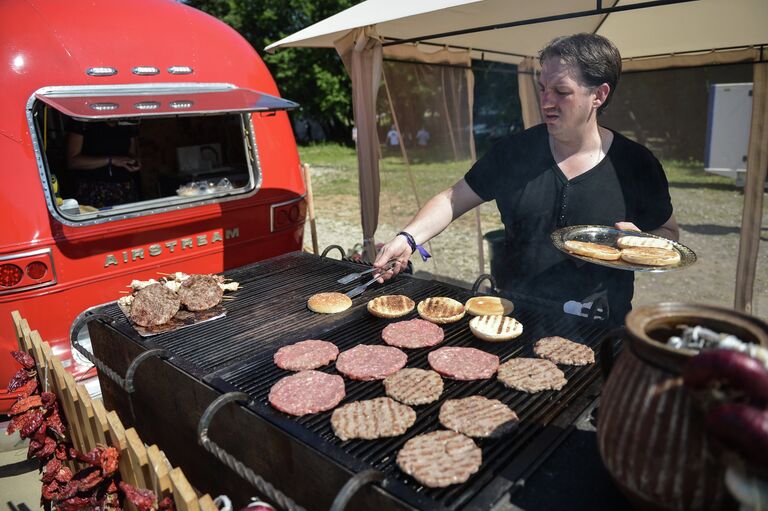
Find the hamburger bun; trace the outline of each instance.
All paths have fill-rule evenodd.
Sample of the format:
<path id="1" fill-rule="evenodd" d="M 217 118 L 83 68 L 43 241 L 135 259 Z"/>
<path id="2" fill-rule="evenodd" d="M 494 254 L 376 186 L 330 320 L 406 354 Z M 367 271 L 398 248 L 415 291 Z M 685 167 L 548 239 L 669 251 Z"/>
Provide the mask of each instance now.
<path id="1" fill-rule="evenodd" d="M 595 243 L 572 240 L 567 240 L 564 244 L 568 251 L 578 255 L 604 260 L 618 260 L 621 256 L 620 250 L 610 246 Z"/>
<path id="2" fill-rule="evenodd" d="M 325 292 L 312 295 L 308 300 L 308 308 L 314 312 L 329 314 L 341 312 L 351 307 L 353 300 L 344 294 L 336 292 Z"/>
<path id="3" fill-rule="evenodd" d="M 633 247 L 638 247 L 659 248 L 674 251 L 674 246 L 671 241 L 663 238 L 647 237 L 627 235 L 628 236 L 622 236 L 617 239 L 617 246 L 621 249 Z"/>
<path id="4" fill-rule="evenodd" d="M 487 296 L 477 296 L 469 299 L 465 304 L 466 312 L 471 315 L 476 316 L 506 315 L 510 313 L 514 310 L 514 304 L 510 301 L 501 297 Z"/>
<path id="5" fill-rule="evenodd" d="M 470 331 L 477 337 L 485 341 L 496 342 L 505 341 L 516 338 L 522 334 L 523 330 L 523 325 L 512 317 L 499 315 L 487 315 L 483 316 L 478 316 L 469 321 Z"/>
<path id="6" fill-rule="evenodd" d="M 464 306 L 459 302 L 453 299 L 446 297 L 431 297 L 419 302 L 417 308 L 418 314 L 424 319 L 436 324 L 446 324 L 456 322 L 463 318 L 465 311 Z"/>
<path id="7" fill-rule="evenodd" d="M 680 253 L 675 250 L 669 250 L 660 248 L 646 247 L 629 247 L 621 250 L 621 258 L 625 261 L 636 264 L 652 266 L 670 266 L 679 263 L 681 259 Z"/>
<path id="8" fill-rule="evenodd" d="M 401 317 L 411 312 L 415 306 L 415 301 L 404 295 L 385 295 L 374 298 L 367 303 L 367 309 L 373 315 L 382 318 L 396 318 Z"/>

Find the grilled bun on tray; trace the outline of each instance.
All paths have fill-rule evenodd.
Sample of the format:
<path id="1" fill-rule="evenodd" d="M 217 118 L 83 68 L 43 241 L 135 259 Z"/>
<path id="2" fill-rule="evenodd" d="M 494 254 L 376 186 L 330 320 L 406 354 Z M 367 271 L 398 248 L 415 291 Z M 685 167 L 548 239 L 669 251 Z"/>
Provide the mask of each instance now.
<path id="1" fill-rule="evenodd" d="M 564 242 L 565 249 L 575 254 L 602 260 L 618 260 L 621 256 L 621 251 L 613 247 L 595 243 L 572 240 L 568 240 Z"/>
<path id="2" fill-rule="evenodd" d="M 446 297 L 431 297 L 419 302 L 417 308 L 418 314 L 424 319 L 436 324 L 444 324 L 453 323 L 462 319 L 465 314 L 465 308 L 461 303 L 453 299 Z"/>
<path id="3" fill-rule="evenodd" d="M 367 303 L 367 309 L 372 315 L 383 318 L 396 318 L 401 317 L 411 312 L 415 306 L 415 301 L 404 295 L 385 295 L 374 298 Z"/>
<path id="4" fill-rule="evenodd" d="M 515 338 L 522 334 L 523 330 L 523 325 L 512 317 L 499 315 L 488 315 L 484 316 L 478 316 L 469 321 L 470 331 L 478 338 L 486 341 L 495 342 L 510 340 Z"/>
<path id="5" fill-rule="evenodd" d="M 468 299 L 464 306 L 467 313 L 474 316 L 499 315 L 505 315 L 511 313 L 514 309 L 514 304 L 510 301 L 501 297 L 489 296 L 479 296 Z"/>
<path id="6" fill-rule="evenodd" d="M 675 250 L 669 250 L 661 248 L 647 247 L 630 247 L 621 250 L 621 259 L 630 263 L 651 266 L 670 266 L 679 263 L 681 259 L 680 253 Z"/>
<path id="7" fill-rule="evenodd" d="M 336 292 L 326 292 L 312 295 L 308 300 L 308 308 L 314 312 L 329 314 L 341 312 L 351 307 L 352 301 L 349 297 L 344 294 Z"/>
<path id="8" fill-rule="evenodd" d="M 641 236 L 625 235 L 627 236 L 622 236 L 617 239 L 617 246 L 621 249 L 633 247 L 638 247 L 657 248 L 675 251 L 673 243 L 669 240 L 663 238 L 645 237 Z"/>

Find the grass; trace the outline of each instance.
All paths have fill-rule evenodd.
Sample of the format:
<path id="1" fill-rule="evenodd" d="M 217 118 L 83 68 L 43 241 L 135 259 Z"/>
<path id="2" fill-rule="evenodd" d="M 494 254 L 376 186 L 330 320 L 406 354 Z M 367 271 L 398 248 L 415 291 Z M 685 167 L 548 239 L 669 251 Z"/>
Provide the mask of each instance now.
<path id="1" fill-rule="evenodd" d="M 313 174 L 314 192 L 318 197 L 325 197 L 351 195 L 356 197 L 358 193 L 357 166 L 355 148 L 329 143 L 298 147 L 302 161 L 310 164 L 316 170 Z M 422 202 L 435 193 L 449 186 L 462 177 L 471 164 L 470 160 L 460 161 L 433 161 L 427 162 L 414 159 L 410 166 L 420 198 Z M 662 160 L 670 186 L 729 188 L 737 189 L 732 179 L 705 172 L 702 163 L 694 160 Z M 382 185 L 382 195 L 392 194 L 400 199 L 396 202 L 407 200 L 412 205 L 412 193 L 405 163 L 399 155 L 387 154 L 380 162 L 380 173 Z"/>

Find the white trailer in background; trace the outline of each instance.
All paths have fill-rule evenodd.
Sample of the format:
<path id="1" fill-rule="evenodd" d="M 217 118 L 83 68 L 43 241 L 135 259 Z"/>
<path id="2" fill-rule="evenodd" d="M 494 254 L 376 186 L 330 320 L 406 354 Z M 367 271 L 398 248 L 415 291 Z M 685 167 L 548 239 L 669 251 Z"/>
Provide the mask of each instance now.
<path id="1" fill-rule="evenodd" d="M 731 83 L 729 84 L 712 84 L 710 88 L 707 133 L 705 153 L 705 171 L 736 179 L 736 186 L 744 186 L 745 180 L 752 108 L 752 83 Z"/>

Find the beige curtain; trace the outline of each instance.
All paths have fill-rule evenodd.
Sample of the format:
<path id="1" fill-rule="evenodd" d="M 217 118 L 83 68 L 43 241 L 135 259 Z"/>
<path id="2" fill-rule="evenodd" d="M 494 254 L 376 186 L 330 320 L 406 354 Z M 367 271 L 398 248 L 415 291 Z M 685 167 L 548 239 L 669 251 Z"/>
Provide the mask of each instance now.
<path id="1" fill-rule="evenodd" d="M 736 292 L 734 308 L 751 314 L 763 209 L 764 186 L 768 172 L 768 63 L 756 63 L 753 67 L 753 97 L 751 129 L 748 148 L 747 167 L 740 241 L 736 277 Z"/>
<path id="2" fill-rule="evenodd" d="M 540 68 L 537 58 L 531 57 L 525 57 L 518 65 L 518 76 L 519 94 L 524 125 L 525 129 L 543 123 L 540 111 L 539 102 L 537 78 Z"/>
<path id="3" fill-rule="evenodd" d="M 380 40 L 371 26 L 363 29 L 356 29 L 333 43 L 343 62 L 352 82 L 353 113 L 357 130 L 357 148 L 361 220 L 364 240 L 364 258 L 371 263 L 375 258 L 376 252 L 374 236 L 378 224 L 380 183 L 378 154 L 379 145 L 376 127 L 376 98 L 380 82 L 382 62 L 382 48 Z"/>

